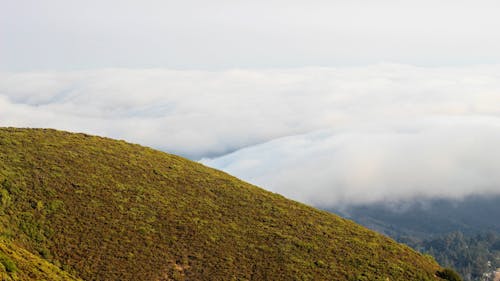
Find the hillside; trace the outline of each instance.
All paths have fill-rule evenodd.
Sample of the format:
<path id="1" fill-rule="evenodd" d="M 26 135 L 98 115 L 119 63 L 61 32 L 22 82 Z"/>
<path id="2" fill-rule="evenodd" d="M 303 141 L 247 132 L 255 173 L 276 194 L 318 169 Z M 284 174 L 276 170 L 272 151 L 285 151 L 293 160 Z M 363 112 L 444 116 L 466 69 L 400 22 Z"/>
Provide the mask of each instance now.
<path id="1" fill-rule="evenodd" d="M 491 275 L 500 265 L 500 214 L 500 195 L 490 194 L 484 194 L 465 197 L 460 200 L 448 199 L 423 199 L 395 204 L 378 203 L 348 206 L 338 210 L 330 210 L 369 228 L 385 234 L 422 252 L 433 255 L 441 265 L 453 268 L 467 281 L 485 280 L 485 275 Z"/>
<path id="2" fill-rule="evenodd" d="M 81 134 L 74 134 L 52 130 L 2 128 L 0 132 L 0 252 L 7 260 L 0 269 L 6 280 L 46 279 L 35 276 L 37 268 L 46 268 L 51 273 L 69 281 L 75 276 L 84 280 L 438 280 L 434 273 L 441 268 L 430 258 L 425 257 L 405 246 L 338 216 L 300 204 L 241 181 L 229 175 L 183 158 L 125 142 Z"/>
<path id="3" fill-rule="evenodd" d="M 0 280 L 4 281 L 25 280 L 31 280 L 76 281 L 81 280 L 70 275 L 66 272 L 37 255 L 35 255 L 10 242 L 0 239 Z"/>

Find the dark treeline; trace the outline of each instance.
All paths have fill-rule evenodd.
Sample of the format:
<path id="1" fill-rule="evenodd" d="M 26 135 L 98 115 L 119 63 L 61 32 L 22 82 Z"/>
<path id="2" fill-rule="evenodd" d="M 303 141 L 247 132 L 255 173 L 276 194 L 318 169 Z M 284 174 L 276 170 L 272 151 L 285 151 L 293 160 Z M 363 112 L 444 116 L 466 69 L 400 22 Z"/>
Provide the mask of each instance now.
<path id="1" fill-rule="evenodd" d="M 473 235 L 466 235 L 459 231 L 438 236 L 431 239 L 420 239 L 410 236 L 405 236 L 397 237 L 398 240 L 414 248 L 423 253 L 431 255 L 443 266 L 454 268 L 465 280 L 493 280 L 493 273 L 495 269 L 500 268 L 500 235 L 490 232 Z"/>
<path id="2" fill-rule="evenodd" d="M 471 196 L 459 200 L 447 199 L 425 199 L 394 203 L 383 202 L 346 207 L 341 209 L 330 210 L 370 228 L 391 237 L 420 251 L 434 256 L 441 265 L 453 268 L 462 275 L 464 280 L 492 280 L 491 277 L 483 276 L 484 273 L 492 273 L 495 269 L 500 267 L 499 241 L 500 233 L 500 203 L 500 195 L 493 195 Z"/>

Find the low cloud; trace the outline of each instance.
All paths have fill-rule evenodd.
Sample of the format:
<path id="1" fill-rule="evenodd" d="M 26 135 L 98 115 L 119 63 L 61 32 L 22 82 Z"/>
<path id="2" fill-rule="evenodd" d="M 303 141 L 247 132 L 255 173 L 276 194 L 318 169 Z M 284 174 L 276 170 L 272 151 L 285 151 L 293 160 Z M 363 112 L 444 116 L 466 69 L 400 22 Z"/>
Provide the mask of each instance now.
<path id="1" fill-rule="evenodd" d="M 500 175 L 497 170 L 500 165 L 500 119 L 487 117 L 437 117 L 420 120 L 400 120 L 395 122 L 375 123 L 368 127 L 352 128 L 335 131 L 323 131 L 283 138 L 241 150 L 219 158 L 202 160 L 207 165 L 217 167 L 239 177 L 300 201 L 323 207 L 340 206 L 356 203 L 369 203 L 383 201 L 397 202 L 417 198 L 450 198 L 459 199 L 472 194 L 500 194 Z"/>
<path id="2" fill-rule="evenodd" d="M 500 66 L 486 66 L 451 68 L 424 68 L 403 65 L 383 64 L 365 67 L 277 69 L 273 70 L 177 71 L 162 69 L 110 69 L 66 72 L 0 73 L 0 126 L 46 127 L 83 132 L 127 140 L 185 156 L 233 173 L 238 176 L 290 197 L 318 205 L 336 204 L 340 202 L 361 202 L 422 196 L 460 197 L 471 193 L 496 192 L 500 189 L 499 179 L 494 170 L 499 167 L 500 81 Z"/>

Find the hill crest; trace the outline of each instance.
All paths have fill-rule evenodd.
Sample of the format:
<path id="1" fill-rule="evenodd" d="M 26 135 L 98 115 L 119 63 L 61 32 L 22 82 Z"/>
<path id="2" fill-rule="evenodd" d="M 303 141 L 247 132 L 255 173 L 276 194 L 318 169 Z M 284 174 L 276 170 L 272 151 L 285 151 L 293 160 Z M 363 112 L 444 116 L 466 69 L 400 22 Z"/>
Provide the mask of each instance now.
<path id="1" fill-rule="evenodd" d="M 81 134 L 76 134 L 47 129 L 27 129 L 1 128 L 0 133 L 0 188 L 2 196 L 0 215 L 0 236 L 61 269 L 68 274 L 86 280 L 385 280 L 439 280 L 434 273 L 441 268 L 432 259 L 421 255 L 407 247 L 345 219 L 285 198 L 239 180 L 227 174 L 177 156 L 121 141 Z"/>

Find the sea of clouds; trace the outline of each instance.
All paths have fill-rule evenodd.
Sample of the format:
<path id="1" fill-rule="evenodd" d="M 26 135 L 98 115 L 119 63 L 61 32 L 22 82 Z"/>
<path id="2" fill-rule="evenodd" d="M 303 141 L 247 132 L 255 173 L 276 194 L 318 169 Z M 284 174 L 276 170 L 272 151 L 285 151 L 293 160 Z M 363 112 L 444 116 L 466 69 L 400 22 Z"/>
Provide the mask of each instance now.
<path id="1" fill-rule="evenodd" d="M 60 72 L 0 72 L 0 126 L 33 127 L 48 127 L 77 132 L 83 132 L 127 140 L 181 155 L 225 171 L 288 197 L 319 206 L 428 197 L 460 198 L 472 194 L 500 194 L 500 65 L 437 68 L 390 64 L 379 64 L 362 67 L 208 71 L 153 69 L 109 69 Z"/>

